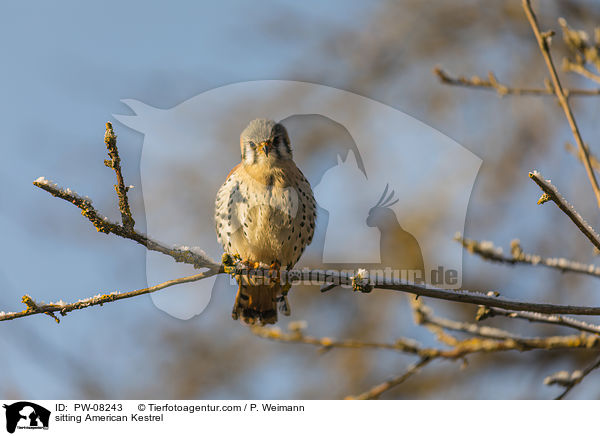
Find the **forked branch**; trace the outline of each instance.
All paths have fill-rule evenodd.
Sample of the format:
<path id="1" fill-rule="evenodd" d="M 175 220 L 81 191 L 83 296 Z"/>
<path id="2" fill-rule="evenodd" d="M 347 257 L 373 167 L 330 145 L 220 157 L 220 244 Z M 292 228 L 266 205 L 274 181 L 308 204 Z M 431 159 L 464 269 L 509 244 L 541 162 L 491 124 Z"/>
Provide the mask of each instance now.
<path id="1" fill-rule="evenodd" d="M 440 67 L 435 67 L 433 71 L 442 84 L 462 87 L 477 88 L 485 90 L 494 91 L 501 97 L 508 95 L 515 96 L 554 96 L 555 94 L 551 83 L 546 82 L 544 88 L 538 88 L 516 87 L 500 83 L 493 72 L 488 72 L 487 78 L 482 78 L 478 76 L 473 76 L 469 78 L 462 76 L 454 77 Z M 600 96 L 600 88 L 592 89 L 563 89 L 564 93 L 568 96 Z"/>
<path id="2" fill-rule="evenodd" d="M 523 7 L 526 15 L 534 34 L 550 75 L 555 93 L 559 103 L 564 112 L 579 150 L 580 155 L 582 156 L 585 169 L 593 189 L 598 207 L 600 207 L 600 189 L 590 161 L 589 153 L 582 138 L 577 124 L 568 101 L 567 96 L 563 88 L 554 65 L 550 51 L 550 38 L 554 32 L 541 32 L 534 12 L 531 6 L 530 0 L 522 0 Z"/>

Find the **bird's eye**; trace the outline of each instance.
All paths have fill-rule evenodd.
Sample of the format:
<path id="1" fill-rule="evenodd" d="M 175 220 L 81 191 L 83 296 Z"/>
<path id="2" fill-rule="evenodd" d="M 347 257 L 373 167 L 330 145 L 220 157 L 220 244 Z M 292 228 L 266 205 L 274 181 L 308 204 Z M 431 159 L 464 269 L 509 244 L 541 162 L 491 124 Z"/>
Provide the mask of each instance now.
<path id="1" fill-rule="evenodd" d="M 252 141 L 249 141 L 249 146 L 250 144 L 251 148 L 256 148 L 256 144 Z"/>

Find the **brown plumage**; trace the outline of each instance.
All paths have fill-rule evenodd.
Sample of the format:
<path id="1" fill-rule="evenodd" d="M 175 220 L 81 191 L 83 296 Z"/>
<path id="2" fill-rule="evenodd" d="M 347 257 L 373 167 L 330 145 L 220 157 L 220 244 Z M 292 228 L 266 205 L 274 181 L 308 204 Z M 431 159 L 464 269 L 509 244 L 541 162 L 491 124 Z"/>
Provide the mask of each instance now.
<path id="1" fill-rule="evenodd" d="M 294 163 L 287 133 L 283 126 L 270 120 L 258 119 L 251 122 L 242 133 L 240 139 L 242 162 L 233 169 L 217 193 L 215 215 L 217 236 L 226 253 L 239 256 L 250 265 L 258 262 L 264 266 L 277 265 L 290 269 L 296 264 L 305 248 L 312 241 L 316 216 L 316 205 L 310 184 Z M 289 314 L 289 307 L 280 283 L 254 281 L 237 276 L 239 287 L 231 316 L 248 324 L 274 324 L 277 320 L 277 302 L 284 314 Z"/>

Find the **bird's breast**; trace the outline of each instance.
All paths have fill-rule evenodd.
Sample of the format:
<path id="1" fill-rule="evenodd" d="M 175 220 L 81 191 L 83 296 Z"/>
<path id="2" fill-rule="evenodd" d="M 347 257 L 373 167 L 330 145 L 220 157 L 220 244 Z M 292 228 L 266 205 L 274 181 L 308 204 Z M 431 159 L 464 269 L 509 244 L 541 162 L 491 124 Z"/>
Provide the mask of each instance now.
<path id="1" fill-rule="evenodd" d="M 243 258 L 266 263 L 270 263 L 277 259 L 282 265 L 292 265 L 296 263 L 305 246 L 311 241 L 314 227 L 314 200 L 310 186 L 295 166 L 290 171 L 263 171 L 253 174 L 251 169 L 239 167 L 222 188 L 228 193 L 222 196 L 228 199 L 217 203 L 217 218 L 225 221 L 223 228 L 232 230 L 217 230 L 224 245 L 231 252 L 240 254 Z"/>

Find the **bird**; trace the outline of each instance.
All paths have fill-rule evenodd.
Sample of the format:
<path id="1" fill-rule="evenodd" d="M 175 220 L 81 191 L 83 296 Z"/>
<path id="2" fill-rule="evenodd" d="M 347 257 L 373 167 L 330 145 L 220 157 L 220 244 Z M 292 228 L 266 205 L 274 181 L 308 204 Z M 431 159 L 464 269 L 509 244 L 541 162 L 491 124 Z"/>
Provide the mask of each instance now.
<path id="1" fill-rule="evenodd" d="M 273 270 L 291 269 L 299 260 L 303 252 L 313 239 L 316 217 L 316 202 L 309 182 L 294 162 L 288 133 L 283 125 L 272 120 L 259 118 L 251 121 L 240 135 L 241 162 L 232 169 L 217 193 L 215 203 L 215 223 L 217 238 L 226 253 L 249 267 L 266 266 Z M 231 317 L 249 325 L 275 324 L 277 320 L 277 307 L 285 316 L 290 314 L 287 292 L 289 285 L 282 285 L 279 280 L 258 282 L 246 276 L 235 275 L 238 286 Z"/>

